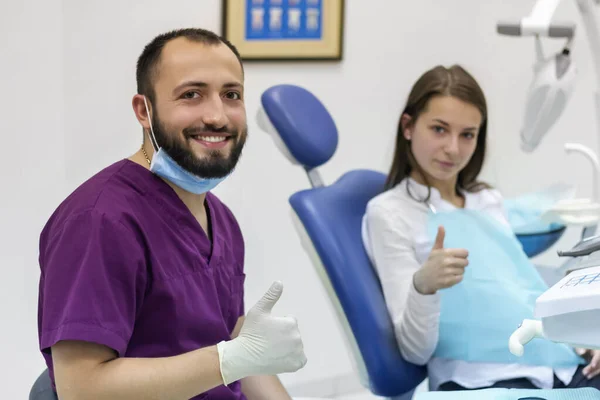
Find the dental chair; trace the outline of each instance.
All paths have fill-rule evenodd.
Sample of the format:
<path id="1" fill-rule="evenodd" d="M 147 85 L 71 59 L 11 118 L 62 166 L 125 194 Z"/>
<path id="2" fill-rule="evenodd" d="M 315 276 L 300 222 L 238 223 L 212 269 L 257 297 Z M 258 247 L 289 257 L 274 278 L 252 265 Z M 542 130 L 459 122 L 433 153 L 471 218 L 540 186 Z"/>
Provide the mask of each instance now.
<path id="1" fill-rule="evenodd" d="M 353 357 L 362 385 L 376 395 L 389 398 L 409 397 L 414 388 L 426 378 L 426 368 L 406 362 L 402 357 L 397 346 L 393 326 L 387 311 L 381 287 L 362 244 L 361 225 L 367 202 L 383 190 L 385 175 L 379 172 L 368 170 L 357 170 L 349 171 L 331 185 L 324 185 L 317 168 L 326 163 L 334 155 L 338 141 L 337 129 L 331 116 L 319 100 L 307 90 L 292 85 L 278 85 L 269 89 L 262 94 L 261 101 L 262 105 L 257 116 L 259 126 L 271 135 L 278 147 L 288 159 L 306 170 L 312 188 L 294 193 L 289 200 L 293 211 L 292 217 L 303 246 L 308 253 L 332 302 Z"/>
<path id="2" fill-rule="evenodd" d="M 53 391 L 48 369 L 45 369 L 36 380 L 31 388 L 29 396 L 29 400 L 58 400 L 57 394 Z"/>
<path id="3" fill-rule="evenodd" d="M 426 378 L 426 367 L 415 365 L 404 360 L 397 346 L 393 325 L 388 313 L 380 283 L 363 246 L 361 234 L 361 223 L 368 201 L 383 191 L 386 176 L 380 172 L 362 169 L 348 171 L 332 184 L 325 185 L 317 169 L 331 159 L 337 149 L 338 133 L 332 117 L 321 102 L 310 91 L 297 86 L 284 84 L 271 87 L 262 94 L 257 119 L 258 126 L 270 135 L 278 148 L 291 163 L 300 166 L 306 171 L 311 187 L 294 193 L 289 199 L 293 223 L 303 247 L 307 251 L 334 308 L 350 349 L 361 384 L 375 395 L 397 399 L 409 399 L 417 386 Z M 562 226 L 540 235 L 531 234 L 518 236 L 529 258 L 539 254 L 554 244 L 565 233 Z"/>

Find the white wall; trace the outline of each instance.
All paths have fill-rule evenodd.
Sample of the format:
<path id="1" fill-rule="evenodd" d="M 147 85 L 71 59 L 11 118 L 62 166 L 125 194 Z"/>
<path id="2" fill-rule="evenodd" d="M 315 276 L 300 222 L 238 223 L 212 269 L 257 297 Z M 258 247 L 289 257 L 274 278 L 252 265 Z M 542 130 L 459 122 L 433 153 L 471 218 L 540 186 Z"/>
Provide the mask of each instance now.
<path id="1" fill-rule="evenodd" d="M 426 69 L 436 64 L 462 63 L 477 77 L 487 93 L 490 110 L 490 158 L 483 176 L 510 196 L 557 181 L 574 182 L 585 196 L 590 194 L 591 173 L 585 160 L 563 154 L 562 143 L 569 140 L 597 147 L 593 112 L 591 60 L 582 28 L 578 30 L 573 53 L 580 70 L 579 84 L 563 117 L 534 155 L 523 155 L 517 146 L 526 86 L 530 82 L 534 40 L 500 37 L 495 32 L 495 20 L 522 17 L 530 12 L 534 1 L 510 0 L 499 2 L 422 0 L 415 2 L 379 0 L 347 1 L 344 59 L 342 63 L 247 63 L 247 108 L 251 136 L 237 172 L 216 191 L 236 214 L 247 238 L 247 304 L 254 304 L 273 279 L 283 279 L 286 291 L 275 311 L 298 316 L 310 363 L 299 374 L 281 376 L 285 384 L 290 386 L 353 372 L 331 306 L 292 228 L 287 199 L 295 191 L 309 186 L 302 170 L 288 164 L 266 135 L 259 131 L 254 120 L 260 94 L 271 85 L 287 82 L 302 85 L 318 95 L 334 116 L 340 132 L 340 145 L 334 158 L 321 171 L 329 183 L 349 168 L 364 167 L 386 171 L 390 161 L 398 115 L 412 82 Z M 32 0 L 0 3 L 0 24 L 3 55 L 0 67 L 0 111 L 5 131 L 2 135 L 0 223 L 2 277 L 0 281 L 2 329 L 1 393 L 7 398 L 24 398 L 43 363 L 37 349 L 37 241 L 40 229 L 52 210 L 75 186 L 104 166 L 137 150 L 142 135 L 129 105 L 135 90 L 135 62 L 144 44 L 161 31 L 186 26 L 198 26 L 219 31 L 221 18 L 220 0 L 189 0 L 126 2 L 111 0 Z M 580 21 L 573 1 L 565 1 L 558 9 L 559 18 Z M 575 231 L 560 243 L 569 246 L 579 233 Z M 547 49 L 557 50 L 562 41 L 546 41 Z M 557 262 L 551 253 L 540 259 Z"/>
<path id="2" fill-rule="evenodd" d="M 62 64 L 62 20 L 60 0 L 26 0 L 24 1 L 0 2 L 0 48 L 2 52 L 0 67 L 0 118 L 2 122 L 0 168 L 0 327 L 0 393 L 3 398 L 26 398 L 29 386 L 42 369 L 43 363 L 37 350 L 37 289 L 39 273 L 37 263 L 37 243 L 39 232 L 47 217 L 65 194 L 64 124 Z"/>

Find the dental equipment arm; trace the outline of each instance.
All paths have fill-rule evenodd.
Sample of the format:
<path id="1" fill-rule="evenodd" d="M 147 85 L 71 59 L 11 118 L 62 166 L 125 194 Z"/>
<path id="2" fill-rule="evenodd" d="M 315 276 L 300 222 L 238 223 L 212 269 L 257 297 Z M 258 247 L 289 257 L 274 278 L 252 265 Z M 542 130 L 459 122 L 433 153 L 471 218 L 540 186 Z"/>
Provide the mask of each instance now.
<path id="1" fill-rule="evenodd" d="M 592 194 L 591 198 L 579 198 L 565 197 L 561 199 L 557 199 L 553 205 L 546 207 L 540 217 L 541 220 L 549 224 L 559 224 L 565 226 L 580 226 L 583 230 L 581 239 L 585 239 L 593 237 L 596 233 L 597 226 L 600 221 L 600 163 L 597 156 L 591 148 L 577 143 L 566 143 L 565 148 L 566 154 L 578 153 L 584 156 L 589 161 L 592 168 Z"/>
<path id="2" fill-rule="evenodd" d="M 561 0 L 539 0 L 535 5 L 530 15 L 521 19 L 519 22 L 501 22 L 497 24 L 497 30 L 499 34 L 514 36 L 522 36 L 537 35 L 546 36 L 554 38 L 573 38 L 575 29 L 574 24 L 568 23 L 552 24 L 551 19 L 557 7 Z"/>
<path id="3" fill-rule="evenodd" d="M 596 154 L 589 147 L 576 143 L 565 143 L 565 150 L 569 153 L 577 152 L 583 155 L 591 162 L 593 169 L 593 202 L 600 202 L 600 190 L 599 186 L 600 172 L 600 163 Z"/>
<path id="4" fill-rule="evenodd" d="M 563 200 L 559 202 L 545 213 L 541 218 L 548 221 L 568 225 L 578 225 L 583 226 L 582 239 L 592 238 L 596 233 L 597 225 L 600 220 L 600 189 L 599 185 L 600 175 L 600 163 L 597 156 L 592 149 L 586 146 L 575 143 L 565 143 L 565 149 L 567 153 L 578 153 L 584 155 L 591 163 L 593 173 L 592 186 L 593 194 L 592 199 L 573 199 Z"/>
<path id="5" fill-rule="evenodd" d="M 599 108 L 598 97 L 600 93 L 600 29 L 594 7 L 599 3 L 598 0 L 577 0 L 578 6 L 589 43 L 594 64 L 594 70 L 596 75 L 596 79 L 597 91 L 596 89 L 597 111 Z M 600 121 L 597 121 L 599 132 L 600 130 Z M 597 112 L 597 117 L 600 117 L 600 113 Z"/>

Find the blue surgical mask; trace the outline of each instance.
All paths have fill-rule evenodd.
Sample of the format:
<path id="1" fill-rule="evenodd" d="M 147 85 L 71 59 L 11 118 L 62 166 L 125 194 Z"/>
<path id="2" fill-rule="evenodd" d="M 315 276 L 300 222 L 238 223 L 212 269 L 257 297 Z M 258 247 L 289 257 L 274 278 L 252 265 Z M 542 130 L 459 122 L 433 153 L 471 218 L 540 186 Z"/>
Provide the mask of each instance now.
<path id="1" fill-rule="evenodd" d="M 189 192 L 196 194 L 203 194 L 213 189 L 227 177 L 217 178 L 203 178 L 195 175 L 184 169 L 171 158 L 163 148 L 157 148 L 158 144 L 153 130 L 152 121 L 149 112 L 146 97 L 144 97 L 146 110 L 149 117 L 150 129 L 152 136 L 151 141 L 155 151 L 150 166 L 150 171 Z"/>

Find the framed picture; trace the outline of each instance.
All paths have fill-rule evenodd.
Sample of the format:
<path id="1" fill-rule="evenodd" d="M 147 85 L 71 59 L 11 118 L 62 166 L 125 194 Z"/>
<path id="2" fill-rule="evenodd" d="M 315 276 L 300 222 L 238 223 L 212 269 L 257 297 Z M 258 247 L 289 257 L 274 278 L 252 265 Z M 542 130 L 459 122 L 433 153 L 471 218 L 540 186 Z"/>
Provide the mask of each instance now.
<path id="1" fill-rule="evenodd" d="M 222 13 L 223 17 L 222 35 L 237 47 L 243 60 L 248 61 L 296 61 L 341 60 L 343 47 L 344 13 L 345 0 L 222 0 Z"/>

